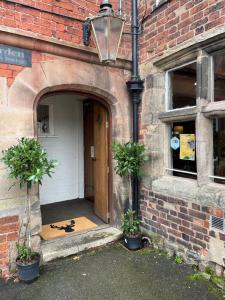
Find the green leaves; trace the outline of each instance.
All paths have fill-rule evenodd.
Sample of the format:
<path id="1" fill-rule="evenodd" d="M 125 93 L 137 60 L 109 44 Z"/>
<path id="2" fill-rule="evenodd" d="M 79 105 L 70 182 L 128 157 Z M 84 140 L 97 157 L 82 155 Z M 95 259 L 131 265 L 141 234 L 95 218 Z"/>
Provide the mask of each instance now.
<path id="1" fill-rule="evenodd" d="M 31 262 L 32 259 L 37 256 L 37 253 L 35 252 L 33 252 L 31 248 L 26 246 L 27 245 L 17 243 L 16 246 L 18 254 L 18 260 L 23 263 L 27 264 L 27 263 Z"/>
<path id="2" fill-rule="evenodd" d="M 9 170 L 9 177 L 18 180 L 22 188 L 25 184 L 29 187 L 36 183 L 42 184 L 41 183 L 44 175 L 52 176 L 53 170 L 58 163 L 54 160 L 48 160 L 47 153 L 36 139 L 32 138 L 27 138 L 23 137 L 23 138 L 19 140 L 19 143 L 2 152 L 2 156 L 1 160 L 5 163 Z"/>
<path id="3" fill-rule="evenodd" d="M 123 216 L 122 224 L 121 229 L 122 229 L 125 236 L 134 236 L 139 234 L 139 221 L 137 216 L 135 212 L 129 209 L 128 209 L 126 213 Z"/>
<path id="4" fill-rule="evenodd" d="M 145 146 L 142 144 L 129 142 L 125 144 L 123 144 L 117 143 L 113 144 L 113 148 L 114 158 L 117 162 L 115 169 L 116 173 L 122 177 L 123 176 L 141 176 L 140 169 L 146 159 L 146 157 L 144 154 L 145 150 Z"/>

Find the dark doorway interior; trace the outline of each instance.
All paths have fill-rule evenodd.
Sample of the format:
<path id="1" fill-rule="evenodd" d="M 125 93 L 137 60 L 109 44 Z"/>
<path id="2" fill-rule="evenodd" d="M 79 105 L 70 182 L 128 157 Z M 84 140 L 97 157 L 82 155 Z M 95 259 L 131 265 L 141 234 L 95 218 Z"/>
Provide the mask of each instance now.
<path id="1" fill-rule="evenodd" d="M 76 200 L 72 200 L 60 202 L 44 205 L 41 206 L 42 220 L 42 224 L 45 225 L 53 223 L 71 219 L 79 217 L 86 217 L 90 220 L 92 221 L 99 226 L 105 224 L 105 223 L 98 218 L 94 213 L 94 205 L 92 202 L 85 199 L 74 199 Z"/>

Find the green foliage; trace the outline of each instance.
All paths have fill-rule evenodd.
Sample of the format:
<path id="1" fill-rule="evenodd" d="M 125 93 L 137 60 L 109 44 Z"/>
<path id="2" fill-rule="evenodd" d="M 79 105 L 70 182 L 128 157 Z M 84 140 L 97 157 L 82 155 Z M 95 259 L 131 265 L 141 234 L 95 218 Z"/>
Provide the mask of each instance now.
<path id="1" fill-rule="evenodd" d="M 32 261 L 32 259 L 34 259 L 38 255 L 37 253 L 32 251 L 31 248 L 26 246 L 27 245 L 17 243 L 16 246 L 18 255 L 17 258 L 20 262 L 24 263 L 28 263 Z"/>
<path id="2" fill-rule="evenodd" d="M 180 256 L 176 255 L 175 258 L 175 263 L 178 264 L 182 264 L 183 262 L 183 258 Z"/>
<path id="3" fill-rule="evenodd" d="M 210 279 L 210 275 L 204 272 L 198 272 L 190 275 L 190 280 L 194 281 L 203 280 L 208 280 Z"/>
<path id="4" fill-rule="evenodd" d="M 115 143 L 114 142 L 113 148 L 114 158 L 117 162 L 115 169 L 116 173 L 122 177 L 123 176 L 141 176 L 140 169 L 146 159 L 146 157 L 144 154 L 145 150 L 145 146 L 142 144 L 129 142 L 125 144 Z"/>
<path id="5" fill-rule="evenodd" d="M 140 233 L 139 228 L 139 221 L 137 216 L 135 212 L 129 209 L 128 209 L 126 213 L 123 216 L 121 229 L 122 229 L 125 236 L 135 236 L 139 234 Z"/>
<path id="6" fill-rule="evenodd" d="M 2 158 L 1 160 L 5 163 L 9 170 L 9 177 L 20 181 L 20 187 L 26 185 L 30 187 L 35 183 L 41 184 L 43 176 L 46 175 L 51 176 L 51 173 L 53 173 L 53 170 L 56 165 L 56 160 L 48 160 L 47 153 L 36 139 L 32 138 L 27 138 L 23 137 L 23 138 L 19 140 L 19 143 L 2 152 Z"/>
<path id="7" fill-rule="evenodd" d="M 209 274 L 209 275 L 213 276 L 215 273 L 213 269 L 211 267 L 207 266 L 205 269 L 205 273 Z"/>

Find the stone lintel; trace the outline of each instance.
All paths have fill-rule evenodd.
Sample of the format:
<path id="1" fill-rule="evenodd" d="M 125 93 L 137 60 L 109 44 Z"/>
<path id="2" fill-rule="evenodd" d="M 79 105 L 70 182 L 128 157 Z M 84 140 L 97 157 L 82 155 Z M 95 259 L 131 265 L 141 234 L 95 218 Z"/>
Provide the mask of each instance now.
<path id="1" fill-rule="evenodd" d="M 103 65 L 100 61 L 98 57 L 96 49 L 90 47 L 86 47 L 82 46 L 69 42 L 63 41 L 59 41 L 58 39 L 50 37 L 51 38 L 47 38 L 40 35 L 29 32 L 23 30 L 10 28 L 2 25 L 0 28 L 0 44 L 5 44 L 11 46 L 19 47 L 50 54 L 79 60 L 87 62 L 92 64 Z M 108 66 L 114 67 L 120 69 L 131 70 L 131 60 L 123 57 L 118 57 L 117 61 L 113 64 L 109 64 Z"/>

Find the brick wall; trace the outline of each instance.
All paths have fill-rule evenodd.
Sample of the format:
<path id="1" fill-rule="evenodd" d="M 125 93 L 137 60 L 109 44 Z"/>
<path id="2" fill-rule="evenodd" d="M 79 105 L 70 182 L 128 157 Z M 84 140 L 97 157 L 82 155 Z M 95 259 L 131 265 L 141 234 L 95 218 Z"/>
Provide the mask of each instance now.
<path id="1" fill-rule="evenodd" d="M 140 54 L 141 62 L 147 63 L 146 61 L 163 55 L 166 51 L 174 48 L 184 42 L 190 41 L 191 39 L 196 38 L 201 34 L 217 27 L 223 27 L 225 23 L 225 0 L 171 0 L 154 10 L 154 6 L 155 0 L 149 1 L 141 0 L 139 8 L 140 13 L 140 17 L 143 29 L 140 39 Z"/>
<path id="2" fill-rule="evenodd" d="M 142 188 L 142 193 L 140 203 L 140 220 L 141 226 L 149 231 L 159 235 L 173 243 L 180 245 L 187 249 L 197 252 L 200 256 L 207 257 L 210 245 L 210 238 L 212 237 L 224 242 L 225 240 L 225 234 L 216 230 L 210 230 L 210 215 L 224 218 L 224 212 L 219 209 L 188 202 L 184 200 L 164 195 L 154 193 L 148 189 Z"/>
<path id="3" fill-rule="evenodd" d="M 0 218 L 0 278 L 1 276 L 5 277 L 9 273 L 10 253 L 10 252 L 15 245 L 15 243 L 18 239 L 19 221 L 19 220 L 18 216 L 12 216 L 8 217 Z"/>
<path id="4" fill-rule="evenodd" d="M 21 29 L 42 36 L 49 38 L 55 38 L 62 41 L 71 42 L 78 45 L 83 45 L 82 36 L 82 22 L 87 16 L 94 15 L 99 11 L 100 0 L 96 1 L 91 0 L 75 1 L 47 0 L 46 1 L 36 0 L 22 0 L 12 1 L 0 0 L 0 24 L 14 29 Z M 122 39 L 122 43 L 120 48 L 119 53 L 125 56 L 129 54 L 130 44 L 130 35 L 125 34 Z M 124 11 L 126 11 L 127 19 L 129 25 L 130 1 L 124 1 Z M 118 1 L 111 1 L 116 12 L 118 8 Z M 90 47 L 94 47 L 94 44 L 92 40 Z M 54 13 L 59 14 L 59 15 L 52 14 Z"/>

